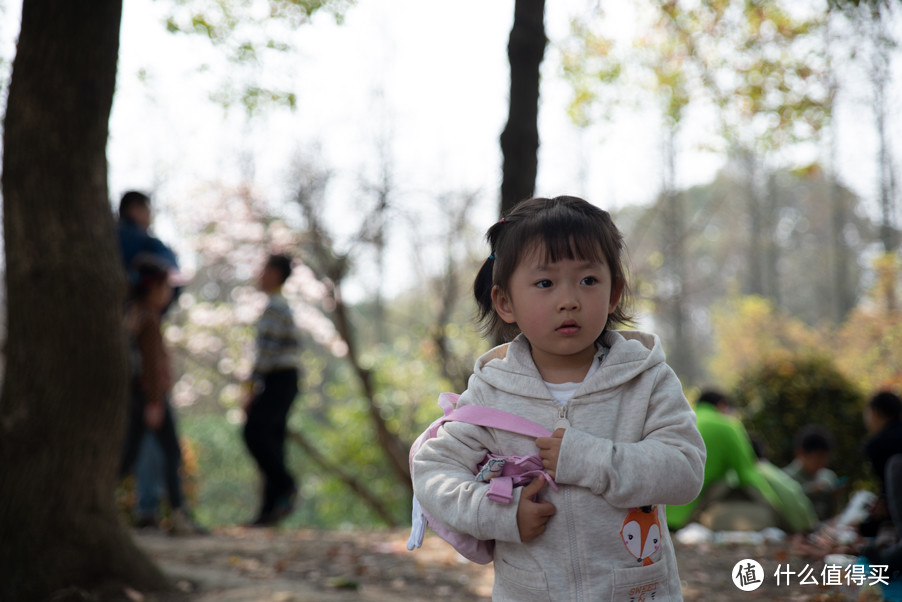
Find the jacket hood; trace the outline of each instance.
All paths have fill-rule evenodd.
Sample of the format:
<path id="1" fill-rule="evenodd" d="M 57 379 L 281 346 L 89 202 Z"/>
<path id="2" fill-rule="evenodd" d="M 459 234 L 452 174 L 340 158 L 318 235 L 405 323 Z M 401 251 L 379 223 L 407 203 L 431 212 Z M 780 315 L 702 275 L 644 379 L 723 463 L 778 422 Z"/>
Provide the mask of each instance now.
<path id="1" fill-rule="evenodd" d="M 618 387 L 638 376 L 649 369 L 665 361 L 665 355 L 657 335 L 635 331 L 609 331 L 604 334 L 603 343 L 609 350 L 598 370 L 583 384 L 574 396 L 574 401 L 584 394 L 593 394 Z M 521 334 L 511 342 L 494 348 L 478 359 L 474 369 L 474 375 L 496 388 L 506 392 L 541 400 L 550 400 L 550 395 L 546 386 L 537 373 L 528 340 Z"/>

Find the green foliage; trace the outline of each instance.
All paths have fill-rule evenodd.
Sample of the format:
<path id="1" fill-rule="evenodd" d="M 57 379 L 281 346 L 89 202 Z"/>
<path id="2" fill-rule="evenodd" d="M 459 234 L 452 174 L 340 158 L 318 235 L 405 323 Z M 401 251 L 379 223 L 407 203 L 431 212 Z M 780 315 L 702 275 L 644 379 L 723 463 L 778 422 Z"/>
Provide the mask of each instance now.
<path id="1" fill-rule="evenodd" d="M 274 58 L 293 50 L 298 28 L 308 23 L 316 13 L 328 13 L 340 24 L 344 14 L 355 2 L 351 0 L 173 0 L 165 25 L 168 33 L 199 35 L 209 40 L 211 44 L 222 52 L 232 68 L 221 89 L 211 99 L 227 108 L 233 105 L 243 106 L 248 115 L 254 115 L 274 105 L 294 109 L 297 101 L 296 93 L 261 79 L 262 65 L 272 63 Z M 243 70 L 243 76 L 236 78 L 237 69 Z"/>
<path id="2" fill-rule="evenodd" d="M 346 365 L 340 364 L 329 367 L 330 374 L 319 389 L 310 389 L 295 406 L 289 426 L 301 432 L 328 459 L 359 479 L 386 505 L 396 509 L 395 517 L 398 522 L 403 522 L 404 492 L 397 487 L 370 424 L 366 402 L 357 392 Z M 366 505 L 340 480 L 304 458 L 301 490 L 306 509 L 308 523 L 320 527 L 332 528 L 350 525 L 373 525 L 381 522 L 371 509 Z"/>
<path id="3" fill-rule="evenodd" d="M 211 100 L 225 107 L 230 107 L 234 105 L 239 105 L 243 107 L 248 115 L 253 115 L 270 106 L 279 106 L 293 110 L 297 107 L 297 95 L 293 92 L 282 90 L 276 90 L 254 85 L 249 85 L 240 90 L 236 90 L 231 84 L 227 84 L 211 95 Z"/>
<path id="4" fill-rule="evenodd" d="M 365 484 L 391 511 L 399 525 L 407 522 L 409 515 L 409 490 L 398 486 L 397 478 L 390 470 L 371 425 L 368 405 L 358 390 L 348 365 L 339 359 L 308 349 L 301 360 L 305 371 L 305 387 L 292 409 L 288 430 L 299 432 L 330 460 Z M 195 512 L 199 521 L 208 526 L 239 524 L 252 518 L 259 502 L 258 472 L 243 443 L 240 421 L 226 419 L 229 414 L 209 405 L 204 409 L 193 407 L 182 411 L 181 433 L 194 442 L 197 459 L 198 501 Z M 451 389 L 437 371 L 439 366 L 429 358 L 428 342 L 410 337 L 399 337 L 391 345 L 377 346 L 366 353 L 365 361 L 372 365 L 379 390 L 380 411 L 390 426 L 406 441 L 411 441 L 441 412 L 435 402 L 439 393 Z M 285 522 L 285 526 L 312 526 L 324 528 L 383 525 L 381 518 L 340 479 L 317 465 L 289 438 L 287 448 L 289 469 L 297 476 L 301 501 L 297 512 Z"/>
<path id="5" fill-rule="evenodd" d="M 291 424 L 317 445 L 319 450 L 349 473 L 355 475 L 384 503 L 391 508 L 398 523 L 408 522 L 410 494 L 409 488 L 399 487 L 397 477 L 393 474 L 378 442 L 369 417 L 370 408 L 359 390 L 347 364 L 332 358 L 322 365 L 320 374 L 307 377 L 309 385 L 301 407 L 294 412 Z M 427 342 L 408 336 L 399 336 L 391 344 L 371 346 L 360 359 L 372 370 L 379 411 L 390 429 L 404 441 L 410 442 L 441 412 L 435 403 L 440 392 L 450 390 L 447 382 L 440 376 L 438 363 L 431 361 Z M 308 463 L 307 468 L 315 482 L 305 489 L 306 497 L 315 507 L 315 516 L 310 517 L 317 526 L 333 527 L 350 524 L 365 525 L 381 524 L 380 519 L 339 479 Z M 309 355 L 304 363 L 309 372 Z"/>
<path id="6" fill-rule="evenodd" d="M 241 425 L 228 422 L 220 413 L 195 414 L 181 416 L 178 426 L 181 436 L 193 442 L 197 460 L 197 478 L 196 499 L 191 501 L 193 514 L 200 524 L 209 527 L 242 524 L 253 520 L 259 504 L 259 485 L 256 466 L 246 450 L 241 433 Z M 296 465 L 291 455 L 289 461 L 291 465 Z"/>
<path id="7" fill-rule="evenodd" d="M 896 255 L 884 254 L 874 260 L 875 282 L 864 300 L 849 316 L 838 332 L 838 348 L 843 350 L 845 358 L 840 367 L 849 378 L 870 390 L 885 389 L 902 390 L 902 310 L 898 306 L 898 301 L 902 296 L 902 264 Z"/>
<path id="8" fill-rule="evenodd" d="M 709 369 L 714 381 L 729 387 L 744 375 L 768 360 L 782 359 L 813 354 L 826 346 L 826 339 L 822 333 L 789 314 L 778 310 L 773 300 L 758 296 L 731 296 L 719 300 L 712 308 L 712 324 L 714 331 L 714 351 L 711 355 Z"/>
<path id="9" fill-rule="evenodd" d="M 630 41 L 619 31 L 603 32 L 609 17 L 600 11 L 572 23 L 570 40 L 563 50 L 564 73 L 574 91 L 570 114 L 581 127 L 599 118 L 607 120 L 612 98 L 625 99 L 631 83 L 638 83 L 656 103 L 667 126 L 678 127 L 689 105 L 707 108 L 720 123 L 720 135 L 727 143 L 763 154 L 817 137 L 832 111 L 824 82 L 828 72 L 821 36 L 823 22 L 819 14 L 803 19 L 798 11 L 788 11 L 789 3 L 776 0 L 749 2 L 734 0 L 699 2 L 678 1 L 634 3 L 638 32 Z"/>
<path id="10" fill-rule="evenodd" d="M 398 457 L 406 454 L 406 447 L 440 412 L 435 402 L 440 391 L 462 391 L 478 349 L 486 345 L 468 324 L 472 307 L 462 308 L 459 292 L 467 289 L 447 276 L 398 296 L 388 303 L 372 298 L 338 309 L 335 288 L 348 268 L 365 269 L 365 262 L 338 247 L 327 230 L 317 229 L 306 213 L 307 229 L 301 232 L 289 211 L 278 216 L 246 186 L 215 188 L 194 196 L 183 225 L 198 254 L 198 269 L 169 317 L 165 337 L 174 350 L 174 372 L 180 376 L 172 392 L 187 434 L 199 443 L 199 518 L 210 527 L 249 521 L 259 503 L 257 471 L 241 439 L 241 384 L 251 371 L 254 349 L 254 322 L 265 306 L 265 297 L 251 283 L 268 251 L 281 250 L 297 257 L 312 247 L 304 244 L 314 238 L 325 245 L 318 254 L 307 252 L 282 290 L 303 333 L 301 365 L 305 380 L 289 418 L 288 464 L 299 480 L 301 504 L 285 525 L 329 528 L 407 523 L 410 509 L 409 479 L 399 474 Z M 318 197 L 317 178 L 306 174 L 299 176 Z"/>
<path id="11" fill-rule="evenodd" d="M 581 127 L 585 127 L 598 120 L 608 121 L 612 114 L 611 110 L 618 100 L 618 96 L 615 90 L 617 85 L 621 84 L 625 66 L 623 57 L 615 41 L 601 33 L 593 30 L 585 21 L 575 20 L 570 23 L 573 34 L 561 48 L 562 73 L 573 89 L 573 97 L 568 108 L 568 113 L 573 122 Z"/>
<path id="12" fill-rule="evenodd" d="M 816 424 L 829 430 L 836 441 L 830 467 L 840 475 L 849 476 L 853 481 L 860 481 L 866 477 L 866 462 L 860 448 L 866 435 L 862 415 L 867 400 L 859 389 L 839 372 L 830 359 L 822 355 L 796 355 L 767 361 L 744 375 L 735 388 L 734 398 L 749 432 L 765 443 L 769 459 L 780 467 L 793 460 L 793 440 L 799 430 L 807 425 Z"/>
<path id="13" fill-rule="evenodd" d="M 709 3 L 672 2 L 664 4 L 661 24 L 675 45 L 685 48 L 690 70 L 698 76 L 699 99 L 710 101 L 717 107 L 724 139 L 763 154 L 816 136 L 827 118 L 830 109 L 823 85 L 819 85 L 827 73 L 820 37 L 822 23 L 817 17 L 799 18 L 787 9 L 790 4 L 776 0 L 767 0 L 753 3 L 732 1 Z"/>

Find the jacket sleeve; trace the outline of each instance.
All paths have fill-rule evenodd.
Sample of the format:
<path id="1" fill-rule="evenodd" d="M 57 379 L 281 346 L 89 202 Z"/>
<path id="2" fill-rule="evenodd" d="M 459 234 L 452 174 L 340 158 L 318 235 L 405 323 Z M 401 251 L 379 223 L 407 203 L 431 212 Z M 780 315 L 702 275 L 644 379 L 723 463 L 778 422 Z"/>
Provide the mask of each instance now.
<path id="1" fill-rule="evenodd" d="M 442 426 L 435 437 L 424 442 L 413 458 L 413 486 L 416 497 L 426 511 L 452 530 L 484 540 L 492 539 L 519 542 L 520 538 L 516 518 L 516 514 L 521 488 L 515 488 L 514 497 L 509 504 L 500 504 L 487 499 L 488 483 L 475 481 L 475 469 L 494 445 L 494 439 L 491 429 L 460 422 L 449 422 Z"/>
<path id="2" fill-rule="evenodd" d="M 672 370 L 664 365 L 659 371 L 652 386 L 641 440 L 634 442 L 617 442 L 590 434 L 571 427 L 567 429 L 563 439 L 555 478 L 558 483 L 583 486 L 605 499 L 611 505 L 622 508 L 659 504 L 674 505 L 687 503 L 695 499 L 702 488 L 706 453 L 705 446 L 697 428 L 695 415 L 682 393 L 681 385 Z"/>

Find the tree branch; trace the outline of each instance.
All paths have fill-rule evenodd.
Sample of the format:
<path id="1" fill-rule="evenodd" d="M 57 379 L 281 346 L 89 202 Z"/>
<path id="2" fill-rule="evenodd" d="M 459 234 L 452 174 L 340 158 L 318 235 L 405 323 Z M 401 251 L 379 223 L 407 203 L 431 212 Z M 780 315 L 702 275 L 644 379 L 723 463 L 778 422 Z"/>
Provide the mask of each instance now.
<path id="1" fill-rule="evenodd" d="M 381 500 L 369 491 L 364 484 L 348 473 L 344 471 L 340 465 L 330 461 L 317 450 L 300 432 L 290 429 L 286 431 L 291 441 L 296 442 L 311 460 L 326 472 L 344 483 L 359 497 L 366 502 L 375 513 L 387 524 L 392 527 L 400 526 L 390 511 Z"/>

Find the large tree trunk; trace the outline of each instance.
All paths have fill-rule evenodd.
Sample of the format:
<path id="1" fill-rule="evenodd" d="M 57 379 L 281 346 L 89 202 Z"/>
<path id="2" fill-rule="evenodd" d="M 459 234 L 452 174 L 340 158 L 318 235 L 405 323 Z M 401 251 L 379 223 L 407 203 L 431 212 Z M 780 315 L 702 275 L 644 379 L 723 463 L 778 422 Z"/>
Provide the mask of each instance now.
<path id="1" fill-rule="evenodd" d="M 25 0 L 5 120 L 2 185 L 8 296 L 7 374 L 0 403 L 0 600 L 46 599 L 53 591 L 73 587 L 103 590 L 118 584 L 142 588 L 161 586 L 163 575 L 138 551 L 118 517 L 113 498 L 126 405 L 127 371 L 121 312 L 124 284 L 114 240 L 114 224 L 109 204 L 105 152 L 118 53 L 121 0 L 63 2 Z"/>
<path id="2" fill-rule="evenodd" d="M 508 121 L 501 135 L 501 147 L 503 155 L 503 169 L 501 189 L 501 213 L 505 213 L 521 200 L 532 197 L 534 193 L 537 172 L 539 139 L 538 130 L 538 107 L 540 80 L 540 68 L 547 40 L 544 28 L 544 0 L 516 0 L 514 21 L 509 38 L 508 51 L 511 78 Z"/>

